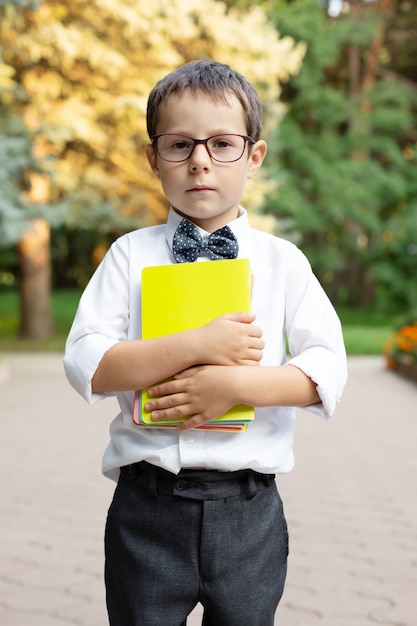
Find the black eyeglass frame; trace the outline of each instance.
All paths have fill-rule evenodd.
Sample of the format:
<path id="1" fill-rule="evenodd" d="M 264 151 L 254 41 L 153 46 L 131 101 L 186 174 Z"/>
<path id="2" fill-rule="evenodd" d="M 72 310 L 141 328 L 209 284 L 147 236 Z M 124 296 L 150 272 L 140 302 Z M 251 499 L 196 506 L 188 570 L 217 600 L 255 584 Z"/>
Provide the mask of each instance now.
<path id="1" fill-rule="evenodd" d="M 191 158 L 196 146 L 200 143 L 204 145 L 211 159 L 219 163 L 232 163 L 241 159 L 245 151 L 248 142 L 253 146 L 256 142 L 252 137 L 235 133 L 229 133 L 217 134 L 204 139 L 197 139 L 178 133 L 162 133 L 151 137 L 152 144 L 155 150 L 161 159 L 167 162 L 178 163 L 184 162 Z M 241 137 L 244 141 L 243 149 L 239 157 L 230 161 L 221 161 L 213 156 L 208 146 L 208 141 L 216 137 L 223 137 L 228 136 Z M 167 159 L 159 153 L 157 140 L 163 136 L 176 136 L 183 137 L 192 141 L 194 144 L 189 155 L 185 158 L 180 160 L 175 160 Z"/>

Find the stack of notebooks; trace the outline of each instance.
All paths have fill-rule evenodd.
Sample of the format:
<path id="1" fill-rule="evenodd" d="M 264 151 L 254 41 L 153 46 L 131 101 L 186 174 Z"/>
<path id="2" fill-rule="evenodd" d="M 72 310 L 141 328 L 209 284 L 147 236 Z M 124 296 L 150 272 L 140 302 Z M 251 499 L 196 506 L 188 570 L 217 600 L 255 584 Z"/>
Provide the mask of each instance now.
<path id="1" fill-rule="evenodd" d="M 251 312 L 251 282 L 249 259 L 235 259 L 203 262 L 185 263 L 144 268 L 142 272 L 142 338 L 147 339 L 163 336 L 199 327 L 222 315 L 239 311 Z M 227 432 L 243 432 L 254 418 L 254 408 L 244 405 L 237 405 L 224 415 L 197 428 Z M 143 409 L 149 398 L 147 388 L 135 392 L 133 412 L 133 423 L 142 428 L 174 428 L 188 418 L 153 421 L 150 413 Z"/>

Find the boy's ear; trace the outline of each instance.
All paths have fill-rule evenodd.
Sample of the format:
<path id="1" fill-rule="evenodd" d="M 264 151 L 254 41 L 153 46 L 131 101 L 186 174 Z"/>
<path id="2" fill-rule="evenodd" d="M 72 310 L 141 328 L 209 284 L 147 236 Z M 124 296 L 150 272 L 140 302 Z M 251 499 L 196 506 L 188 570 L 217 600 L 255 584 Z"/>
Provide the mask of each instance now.
<path id="1" fill-rule="evenodd" d="M 262 164 L 267 152 L 267 143 L 263 140 L 259 140 L 251 147 L 251 151 L 249 156 L 248 171 L 248 179 L 253 178 L 259 170 Z"/>
<path id="2" fill-rule="evenodd" d="M 150 144 L 146 144 L 145 150 L 146 156 L 151 167 L 152 171 L 157 178 L 160 178 L 159 171 L 156 154 L 152 144 L 148 143 Z"/>

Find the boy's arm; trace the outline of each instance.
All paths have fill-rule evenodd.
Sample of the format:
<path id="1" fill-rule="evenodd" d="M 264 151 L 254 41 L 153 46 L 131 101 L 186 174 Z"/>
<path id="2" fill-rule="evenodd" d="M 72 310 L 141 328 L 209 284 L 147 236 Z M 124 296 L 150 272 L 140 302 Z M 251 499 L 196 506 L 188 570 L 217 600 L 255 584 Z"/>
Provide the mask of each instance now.
<path id="1" fill-rule="evenodd" d="M 245 404 L 256 407 L 271 406 L 306 406 L 321 402 L 315 384 L 302 370 L 294 366 L 286 365 L 270 367 L 255 366 L 251 367 L 219 367 L 213 366 L 192 368 L 176 376 L 175 380 L 152 387 L 149 394 L 156 398 L 148 402 L 144 409 L 152 411 L 153 420 L 164 419 L 192 416 L 177 428 L 179 430 L 187 430 L 219 417 L 237 404 Z"/>
<path id="2" fill-rule="evenodd" d="M 197 364 L 236 365 L 256 364 L 261 360 L 264 343 L 261 337 L 262 331 L 252 323 L 256 315 L 248 313 L 235 313 L 220 317 L 200 328 L 153 339 L 141 340 L 127 340 L 118 342 L 105 353 L 92 379 L 92 389 L 94 393 L 102 393 L 140 389 L 166 378 Z"/>

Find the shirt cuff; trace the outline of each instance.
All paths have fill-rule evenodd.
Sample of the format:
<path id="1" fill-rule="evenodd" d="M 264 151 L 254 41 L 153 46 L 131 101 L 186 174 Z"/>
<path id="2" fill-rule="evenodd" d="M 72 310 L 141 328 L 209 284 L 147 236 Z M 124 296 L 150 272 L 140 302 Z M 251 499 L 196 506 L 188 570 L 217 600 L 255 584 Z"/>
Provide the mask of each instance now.
<path id="1" fill-rule="evenodd" d="M 98 401 L 115 394 L 109 393 L 94 393 L 92 390 L 92 379 L 104 354 L 114 345 L 119 342 L 117 339 L 101 336 L 97 334 L 92 334 L 82 337 L 66 350 L 63 363 L 66 374 L 70 383 L 73 387 L 89 404 L 93 404 Z"/>
<path id="2" fill-rule="evenodd" d="M 347 364 L 345 355 L 338 355 L 323 347 L 315 347 L 305 351 L 301 354 L 290 359 L 286 364 L 295 366 L 302 370 L 315 383 L 321 402 L 303 407 L 301 407 L 328 420 L 334 413 L 337 403 L 340 401 L 347 378 Z"/>

